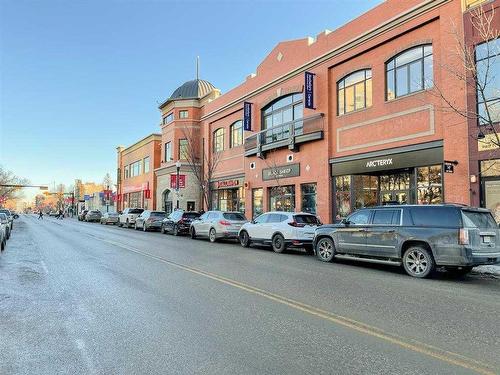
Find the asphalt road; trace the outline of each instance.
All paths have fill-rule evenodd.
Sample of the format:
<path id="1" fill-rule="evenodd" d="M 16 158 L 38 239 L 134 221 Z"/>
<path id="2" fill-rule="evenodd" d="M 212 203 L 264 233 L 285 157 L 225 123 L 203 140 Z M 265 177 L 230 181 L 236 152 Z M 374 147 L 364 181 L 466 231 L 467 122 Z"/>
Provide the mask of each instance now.
<path id="1" fill-rule="evenodd" d="M 0 374 L 347 374 L 439 374 L 500 373 L 500 280 L 478 275 L 455 279 L 443 274 L 429 280 L 412 279 L 397 268 L 346 262 L 326 264 L 298 251 L 278 255 L 265 248 L 244 249 L 232 242 L 212 244 L 206 241 L 67 220 L 61 221 L 50 218 L 38 221 L 35 216 L 23 216 L 15 222 L 13 233 L 6 250 L 0 256 Z"/>

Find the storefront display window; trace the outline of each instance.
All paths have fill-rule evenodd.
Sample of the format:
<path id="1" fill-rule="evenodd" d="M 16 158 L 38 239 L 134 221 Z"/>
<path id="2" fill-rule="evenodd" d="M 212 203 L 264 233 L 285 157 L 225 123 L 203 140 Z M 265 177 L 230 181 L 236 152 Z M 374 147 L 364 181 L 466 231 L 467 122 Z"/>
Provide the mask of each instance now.
<path id="1" fill-rule="evenodd" d="M 263 212 L 263 190 L 262 188 L 252 189 L 252 218 L 254 218 L 262 214 Z"/>
<path id="2" fill-rule="evenodd" d="M 442 165 L 435 165 L 437 166 L 421 167 L 417 168 L 417 204 L 433 204 L 442 203 L 443 199 L 442 188 Z"/>
<path id="3" fill-rule="evenodd" d="M 214 190 L 212 193 L 212 208 L 223 211 L 237 211 L 245 213 L 245 192 L 243 186 L 238 188 L 230 189 L 224 189 Z"/>
<path id="4" fill-rule="evenodd" d="M 336 206 L 336 210 L 337 214 L 335 218 L 336 220 L 340 220 L 348 215 L 351 211 L 351 205 L 350 201 L 351 191 L 351 176 L 336 176 L 335 179 L 335 190 Z"/>
<path id="5" fill-rule="evenodd" d="M 354 192 L 354 208 L 357 209 L 364 207 L 374 206 L 378 204 L 378 176 L 360 175 L 353 176 Z"/>
<path id="6" fill-rule="evenodd" d="M 302 202 L 301 207 L 301 211 L 316 214 L 317 210 L 317 203 L 316 205 L 317 197 L 317 187 L 316 183 L 311 183 L 307 184 L 301 184 L 301 196 Z"/>
<path id="7" fill-rule="evenodd" d="M 295 185 L 290 185 L 288 186 L 278 186 L 269 188 L 269 211 L 282 211 L 291 212 L 295 211 Z"/>
<path id="8" fill-rule="evenodd" d="M 134 193 L 130 193 L 129 196 L 128 207 L 135 208 L 142 208 L 142 204 L 141 199 L 142 192 L 132 192 Z"/>

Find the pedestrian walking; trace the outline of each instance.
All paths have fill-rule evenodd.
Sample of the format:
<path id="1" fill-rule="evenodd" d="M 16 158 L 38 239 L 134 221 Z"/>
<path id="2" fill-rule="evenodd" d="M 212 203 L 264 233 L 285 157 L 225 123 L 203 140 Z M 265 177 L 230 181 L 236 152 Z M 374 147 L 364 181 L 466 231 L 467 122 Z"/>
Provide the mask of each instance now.
<path id="1" fill-rule="evenodd" d="M 43 213 L 41 209 L 39 212 L 38 220 L 42 219 L 43 221 Z"/>
<path id="2" fill-rule="evenodd" d="M 63 211 L 61 210 L 59 210 L 59 212 L 58 219 L 62 220 L 64 217 Z"/>

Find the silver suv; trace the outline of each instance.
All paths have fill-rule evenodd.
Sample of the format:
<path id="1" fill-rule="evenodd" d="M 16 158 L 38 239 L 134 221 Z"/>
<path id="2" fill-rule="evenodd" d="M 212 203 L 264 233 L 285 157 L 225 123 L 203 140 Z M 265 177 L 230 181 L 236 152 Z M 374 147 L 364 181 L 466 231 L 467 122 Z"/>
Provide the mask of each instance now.
<path id="1" fill-rule="evenodd" d="M 415 277 L 423 278 L 432 274 L 436 267 L 444 267 L 450 271 L 460 275 L 470 272 L 474 266 L 500 263 L 500 245 L 499 228 L 489 210 L 450 204 L 424 206 L 420 205 L 396 205 L 367 208 L 356 211 L 338 224 L 324 225 L 316 230 L 313 244 L 316 255 L 320 260 L 328 262 L 338 258 L 396 265 L 402 265 L 408 274 Z"/>
<path id="2" fill-rule="evenodd" d="M 248 222 L 246 218 L 242 213 L 238 212 L 208 211 L 192 221 L 190 228 L 190 234 L 191 238 L 202 237 L 207 237 L 211 242 L 215 242 L 219 239 L 223 238 L 230 239 L 228 238 L 237 239 L 238 237 L 238 233 L 242 225 Z"/>

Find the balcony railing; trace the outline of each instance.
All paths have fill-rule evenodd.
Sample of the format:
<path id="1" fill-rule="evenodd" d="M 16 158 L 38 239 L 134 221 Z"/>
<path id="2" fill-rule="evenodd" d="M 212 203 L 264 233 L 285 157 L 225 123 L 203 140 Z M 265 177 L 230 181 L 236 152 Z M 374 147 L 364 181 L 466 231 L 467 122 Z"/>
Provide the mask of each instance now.
<path id="1" fill-rule="evenodd" d="M 264 151 L 287 146 L 290 150 L 295 150 L 300 143 L 323 139 L 324 125 L 324 114 L 320 113 L 285 123 L 279 125 L 268 129 L 263 130 L 246 138 L 244 143 L 245 149 L 245 156 L 251 156 L 256 154 L 260 157 Z"/>

